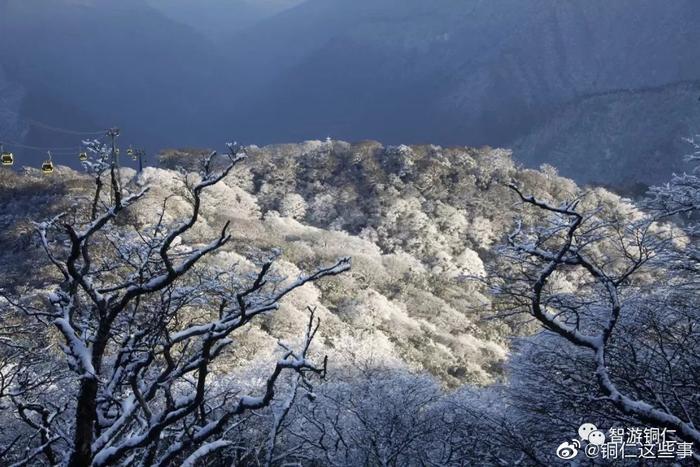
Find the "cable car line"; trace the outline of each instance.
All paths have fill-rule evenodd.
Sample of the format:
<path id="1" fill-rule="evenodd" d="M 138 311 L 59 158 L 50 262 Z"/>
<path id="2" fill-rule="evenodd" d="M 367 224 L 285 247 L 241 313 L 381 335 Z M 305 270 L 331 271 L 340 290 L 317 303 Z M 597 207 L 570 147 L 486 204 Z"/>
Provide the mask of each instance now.
<path id="1" fill-rule="evenodd" d="M 26 149 L 45 152 L 46 151 L 52 151 L 56 152 L 65 151 L 75 151 L 76 146 L 66 147 L 40 147 L 36 146 L 26 145 L 20 143 L 9 141 L 2 141 L 2 143 L 8 146 L 16 147 L 17 148 Z"/>
<path id="2" fill-rule="evenodd" d="M 53 126 L 31 119 L 25 118 L 25 122 L 32 126 L 42 128 L 51 131 L 72 135 L 84 136 L 97 135 L 104 134 L 106 130 L 94 131 L 79 131 L 62 128 Z"/>
<path id="3" fill-rule="evenodd" d="M 29 125 L 42 128 L 51 131 L 72 135 L 81 135 L 85 136 L 106 134 L 106 129 L 97 130 L 93 131 L 81 131 L 70 129 L 63 128 L 52 125 L 46 123 L 32 118 L 26 117 L 22 117 L 19 113 L 6 109 L 5 111 L 9 113 L 13 114 L 19 118 L 20 120 Z"/>
<path id="4" fill-rule="evenodd" d="M 53 161 L 53 156 L 57 155 L 61 157 L 75 157 L 81 162 L 87 162 L 90 158 L 87 151 L 95 151 L 94 147 L 95 143 L 103 149 L 99 150 L 104 154 L 109 149 L 104 140 L 96 136 L 100 135 L 111 138 L 111 156 L 116 167 L 119 168 L 119 159 L 120 149 L 114 145 L 114 140 L 119 133 L 119 128 L 113 128 L 108 130 L 97 132 L 75 132 L 68 130 L 71 134 L 92 135 L 96 137 L 92 138 L 87 138 L 82 141 L 80 145 L 63 147 L 44 147 L 29 145 L 13 141 L 0 141 L 0 165 L 5 166 L 10 166 L 14 165 L 15 159 L 15 154 L 11 151 L 4 150 L 4 145 L 25 150 L 29 152 L 46 152 L 48 155 L 48 159 L 44 160 L 40 166 L 41 173 L 50 174 L 54 172 L 55 168 Z M 125 153 L 132 159 L 138 162 L 138 170 L 140 173 L 143 169 L 143 163 L 146 155 L 145 151 L 128 146 Z"/>

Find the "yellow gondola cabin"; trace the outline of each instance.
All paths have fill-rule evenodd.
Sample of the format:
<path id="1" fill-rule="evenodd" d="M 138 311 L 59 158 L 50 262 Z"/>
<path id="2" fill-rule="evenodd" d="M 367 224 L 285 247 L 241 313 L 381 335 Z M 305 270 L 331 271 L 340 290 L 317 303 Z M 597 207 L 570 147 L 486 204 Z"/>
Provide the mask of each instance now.
<path id="1" fill-rule="evenodd" d="M 54 166 L 52 162 L 52 156 L 50 150 L 48 153 L 48 160 L 44 161 L 41 166 L 41 171 L 45 174 L 49 174 L 53 173 L 54 169 Z"/>
<path id="2" fill-rule="evenodd" d="M 50 161 L 44 161 L 42 164 L 41 168 L 42 172 L 48 174 L 53 173 L 54 169 L 53 163 L 49 160 Z"/>
<path id="3" fill-rule="evenodd" d="M 13 153 L 9 152 L 3 152 L 0 156 L 1 163 L 5 166 L 9 166 L 13 165 L 14 161 L 14 157 Z"/>

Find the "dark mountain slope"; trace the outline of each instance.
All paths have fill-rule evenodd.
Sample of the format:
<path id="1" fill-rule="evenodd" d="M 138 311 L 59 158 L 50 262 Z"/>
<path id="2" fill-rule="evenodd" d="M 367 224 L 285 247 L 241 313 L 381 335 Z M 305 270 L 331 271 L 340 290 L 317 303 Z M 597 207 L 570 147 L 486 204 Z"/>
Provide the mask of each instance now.
<path id="1" fill-rule="evenodd" d="M 191 27 L 207 37 L 217 42 L 225 40 L 231 37 L 233 33 L 252 26 L 258 22 L 296 4 L 299 0 L 169 0 L 147 0 L 147 3 L 162 12 L 166 17 Z"/>
<path id="2" fill-rule="evenodd" d="M 514 147 L 517 158 L 533 165 L 540 162 L 543 154 L 565 176 L 573 177 L 582 182 L 614 185 L 633 195 L 661 179 L 668 179 L 673 172 L 680 173 L 688 169 L 680 155 L 690 152 L 691 148 L 683 139 L 699 132 L 700 126 L 700 82 L 677 84 L 637 91 L 620 91 L 586 97 L 565 106 L 534 131 L 517 142 Z"/>
<path id="3" fill-rule="evenodd" d="M 14 39 L 0 44 L 0 58 L 10 78 L 24 87 L 34 99 L 46 98 L 46 106 L 28 105 L 26 116 L 65 128 L 81 128 L 83 118 L 74 118 L 74 114 L 58 112 L 66 106 L 52 106 L 57 102 L 62 102 L 82 113 L 95 116 L 97 128 L 120 123 L 134 140 L 157 146 L 157 141 L 169 134 L 179 134 L 185 142 L 195 142 L 209 133 L 210 127 L 198 124 L 216 99 L 211 90 L 223 88 L 212 65 L 218 61 L 211 46 L 191 29 L 168 20 L 142 2 L 133 0 L 114 2 L 103 0 L 72 2 L 67 0 L 43 1 L 40 8 L 32 2 L 9 0 L 0 4 L 0 28 L 5 36 Z"/>
<path id="4" fill-rule="evenodd" d="M 142 1 L 0 0 L 0 29 L 13 40 L 0 43 L 0 60 L 13 87 L 16 104 L 17 88 L 36 103 L 22 107 L 25 116 L 63 127 L 121 125 L 128 142 L 154 149 L 164 145 L 201 146 L 232 138 L 261 144 L 330 136 L 352 140 L 374 138 L 393 143 L 438 141 L 443 144 L 509 146 L 550 125 L 562 109 L 589 96 L 621 91 L 647 98 L 647 90 L 700 79 L 696 44 L 700 43 L 700 3 L 690 0 L 663 2 L 652 0 L 437 0 L 309 0 L 237 32 L 220 47 L 181 20 L 175 21 Z M 669 125 L 649 119 L 644 128 L 657 128 L 653 143 L 636 133 L 638 114 L 618 114 L 621 142 L 616 152 L 650 154 L 662 147 L 674 150 L 678 132 L 664 133 Z M 208 0 L 197 14 L 187 20 L 202 30 L 225 23 L 222 0 Z M 528 164 L 556 163 L 561 157 L 547 151 L 551 144 L 537 144 L 537 150 L 522 152 Z M 229 12 L 247 21 L 244 7 L 233 2 Z M 614 184 L 632 173 L 611 174 Z M 196 5 L 180 0 L 172 8 Z M 669 160 L 677 161 L 681 154 L 673 153 Z M 605 167 L 596 161 L 589 167 Z"/>
<path id="5" fill-rule="evenodd" d="M 661 2 L 623 0 L 618 2 L 533 0 L 457 1 L 371 1 L 312 0 L 258 25 L 231 42 L 231 54 L 250 69 L 233 88 L 245 90 L 244 102 L 230 118 L 245 135 L 259 141 L 281 141 L 329 135 L 351 139 L 370 137 L 396 142 L 401 141 L 508 145 L 549 121 L 562 106 L 588 96 L 623 89 L 633 92 L 700 78 L 700 63 L 695 45 L 700 39 L 700 31 L 695 26 L 700 16 L 700 4 L 691 1 Z M 528 160 L 537 163 L 556 160 L 546 152 L 528 155 Z M 658 139 L 673 140 L 677 135 L 659 132 Z M 625 116 L 632 131 L 635 114 Z M 639 136 L 629 132 L 624 139 L 632 140 Z"/>

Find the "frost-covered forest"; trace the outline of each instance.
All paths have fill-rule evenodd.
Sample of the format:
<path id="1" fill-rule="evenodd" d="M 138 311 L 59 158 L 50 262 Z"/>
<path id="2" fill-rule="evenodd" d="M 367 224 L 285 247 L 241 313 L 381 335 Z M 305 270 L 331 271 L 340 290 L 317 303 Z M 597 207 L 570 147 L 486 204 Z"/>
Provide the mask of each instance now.
<path id="1" fill-rule="evenodd" d="M 700 383 L 697 215 L 700 193 L 696 153 L 686 160 L 687 170 L 633 202 L 601 188 L 578 186 L 549 166 L 524 170 L 505 149 L 423 146 L 386 146 L 371 141 L 354 144 L 331 140 L 262 147 L 230 145 L 223 151 L 163 150 L 157 167 L 115 170 L 111 149 L 98 142 L 89 144 L 89 157 L 81 171 L 59 166 L 50 177 L 35 169 L 0 170 L 0 264 L 0 464 L 5 465 L 367 466 L 564 465 L 559 449 L 586 421 L 604 429 L 635 426 L 665 429 L 674 457 L 659 461 L 691 466 L 700 461 Z M 575 465 L 601 465 L 580 452 Z M 617 462 L 640 465 L 637 458 Z"/>

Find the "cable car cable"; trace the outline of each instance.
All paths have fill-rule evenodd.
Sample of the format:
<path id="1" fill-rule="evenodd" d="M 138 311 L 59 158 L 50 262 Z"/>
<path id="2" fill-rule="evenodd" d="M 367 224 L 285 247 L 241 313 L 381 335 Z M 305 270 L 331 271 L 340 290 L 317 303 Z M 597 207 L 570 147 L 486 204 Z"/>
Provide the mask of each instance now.
<path id="1" fill-rule="evenodd" d="M 76 146 L 64 147 L 42 147 L 27 145 L 15 142 L 9 141 L 4 141 L 3 139 L 2 143 L 6 145 L 19 148 L 40 151 L 44 152 L 48 150 L 56 152 L 65 151 L 75 151 Z"/>
<path id="2" fill-rule="evenodd" d="M 104 134 L 107 130 L 106 129 L 91 131 L 81 131 L 63 128 L 48 124 L 44 122 L 31 118 L 27 117 L 23 117 L 17 112 L 12 111 L 8 109 L 5 109 L 5 112 L 13 114 L 26 124 L 43 128 L 47 130 L 68 134 L 77 135 L 81 135 L 85 136 L 94 135 Z"/>
<path id="3" fill-rule="evenodd" d="M 60 133 L 68 134 L 73 135 L 80 135 L 84 136 L 104 134 L 106 130 L 94 131 L 79 131 L 62 128 L 53 126 L 31 119 L 24 119 L 29 125 Z"/>

